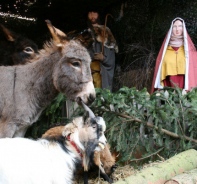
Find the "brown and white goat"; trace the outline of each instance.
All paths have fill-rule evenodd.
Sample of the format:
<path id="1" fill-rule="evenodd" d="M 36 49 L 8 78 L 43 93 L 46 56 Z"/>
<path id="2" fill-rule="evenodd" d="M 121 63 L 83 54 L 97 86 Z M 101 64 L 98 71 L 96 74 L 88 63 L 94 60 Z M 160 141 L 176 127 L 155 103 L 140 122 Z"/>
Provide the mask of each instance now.
<path id="1" fill-rule="evenodd" d="M 99 151 L 95 150 L 90 157 L 90 161 L 88 169 L 88 173 L 95 172 L 97 172 L 99 168 L 101 172 L 100 173 L 103 178 L 110 183 L 112 183 L 113 182 L 110 176 L 113 172 L 116 167 L 115 161 L 115 157 L 111 155 L 110 148 L 109 144 L 106 144 L 106 145 L 103 150 Z M 51 128 L 45 132 L 42 136 L 42 138 L 51 139 L 57 139 L 57 140 L 62 138 L 62 134 L 61 133 L 64 128 L 64 126 L 57 126 L 52 128 Z M 81 175 L 83 172 L 83 167 L 78 167 L 82 169 L 79 169 L 77 170 L 76 175 Z M 89 180 L 88 179 L 87 173 L 83 176 L 85 177 L 84 180 L 85 181 Z M 83 182 L 85 183 L 87 182 Z"/>
<path id="2" fill-rule="evenodd" d="M 24 64 L 28 63 L 30 59 L 33 59 L 38 53 L 38 46 L 31 40 L 20 34 L 14 32 L 5 27 L 4 25 L 0 24 L 0 35 L 1 33 L 5 36 L 0 40 L 0 65 L 7 66 L 22 64 Z"/>
<path id="3" fill-rule="evenodd" d="M 114 171 L 117 166 L 116 163 L 115 157 L 111 154 L 110 149 L 110 145 L 108 144 L 107 143 L 103 150 L 99 151 L 97 151 L 95 150 L 93 154 L 93 162 L 91 162 L 90 170 L 88 172 L 94 171 L 98 171 L 99 168 L 100 170 L 100 174 L 102 178 L 106 181 L 110 183 L 113 183 L 113 181 L 110 177 L 111 175 Z"/>
<path id="4" fill-rule="evenodd" d="M 95 150 L 90 157 L 89 168 L 86 174 L 83 173 L 83 167 L 78 167 L 81 168 L 76 171 L 76 175 L 79 179 L 80 178 L 79 175 L 84 175 L 84 183 L 88 183 L 88 178 L 87 174 L 90 173 L 94 172 L 98 173 L 98 169 L 100 169 L 100 173 L 102 178 L 106 181 L 110 183 L 113 183 L 113 181 L 110 177 L 111 175 L 114 171 L 116 167 L 116 162 L 115 157 L 113 157 L 110 151 L 110 147 L 109 144 L 105 144 L 107 145 L 100 151 Z M 61 133 L 64 128 L 64 126 L 57 126 L 52 128 L 51 128 L 45 132 L 42 136 L 42 138 L 46 138 L 49 139 L 51 138 L 56 139 L 60 139 L 62 138 L 62 134 Z"/>
<path id="5" fill-rule="evenodd" d="M 77 164 L 83 162 L 84 166 L 89 165 L 89 160 L 88 155 L 95 151 L 95 150 L 100 151 L 104 147 L 106 143 L 106 139 L 104 135 L 104 131 L 106 126 L 104 120 L 101 118 L 88 118 L 84 121 L 83 117 L 77 117 L 73 121 L 60 129 L 61 136 L 52 137 L 48 137 L 42 138 L 36 141 L 24 138 L 6 138 L 0 139 L 0 183 L 5 184 L 71 184 L 73 179 L 74 172 L 76 168 Z"/>
<path id="6" fill-rule="evenodd" d="M 88 158 L 90 159 L 89 164 L 86 168 L 82 167 L 84 166 L 82 162 L 81 164 L 82 166 L 77 169 L 76 175 L 80 175 L 82 172 L 84 176 L 84 184 L 88 184 L 88 173 L 97 171 L 99 168 L 101 172 L 100 173 L 103 178 L 110 183 L 113 183 L 113 181 L 110 177 L 116 167 L 115 161 L 115 157 L 111 155 L 109 143 L 108 145 L 107 143 L 106 146 L 100 151 L 101 150 L 96 150 L 90 154 L 89 154 Z M 64 126 L 57 126 L 52 128 L 51 128 L 45 132 L 42 136 L 42 138 L 53 139 L 61 139 L 62 135 L 61 133 L 64 128 Z M 85 109 L 94 117 L 94 116 L 92 112 L 86 105 Z"/>
<path id="7" fill-rule="evenodd" d="M 39 52 L 38 56 L 25 65 L 5 66 L 0 66 L 0 138 L 9 137 L 23 137 L 28 127 L 38 120 L 39 117 L 42 112 L 60 92 L 66 95 L 67 98 L 74 101 L 81 99 L 86 103 L 92 103 L 95 98 L 95 91 L 92 80 L 90 65 L 91 60 L 86 48 L 84 48 L 81 44 L 74 40 L 68 41 L 65 34 L 54 27 L 48 20 L 47 25 L 53 37 L 53 41 L 46 43 L 43 49 Z"/>

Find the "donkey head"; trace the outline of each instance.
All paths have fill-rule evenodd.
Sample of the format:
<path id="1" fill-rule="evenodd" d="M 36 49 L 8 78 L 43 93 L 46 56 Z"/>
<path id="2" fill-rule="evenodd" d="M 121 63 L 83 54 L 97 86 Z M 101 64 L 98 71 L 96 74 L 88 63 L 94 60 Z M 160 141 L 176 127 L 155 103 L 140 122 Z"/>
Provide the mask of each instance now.
<path id="1" fill-rule="evenodd" d="M 1 45 L 1 50 L 0 52 L 2 52 L 0 62 L 1 65 L 14 65 L 23 64 L 27 63 L 30 59 L 34 58 L 35 56 L 38 52 L 38 48 L 36 44 L 31 40 L 20 35 L 15 33 L 16 32 L 11 31 L 7 28 L 1 24 L 0 23 L 0 28 L 1 30 L 4 34 L 7 40 L 3 42 L 2 40 Z"/>
<path id="2" fill-rule="evenodd" d="M 79 43 L 73 40 L 68 41 L 66 34 L 61 31 L 53 26 L 50 21 L 46 21 L 49 29 L 53 38 L 53 41 L 59 49 L 62 56 L 62 57 L 54 69 L 53 76 L 53 82 L 57 90 L 65 94 L 72 100 L 78 101 L 80 99 L 86 103 L 91 103 L 94 101 L 95 97 L 95 90 L 93 85 L 90 67 L 90 64 L 91 60 L 88 52 L 86 48 L 84 47 Z"/>

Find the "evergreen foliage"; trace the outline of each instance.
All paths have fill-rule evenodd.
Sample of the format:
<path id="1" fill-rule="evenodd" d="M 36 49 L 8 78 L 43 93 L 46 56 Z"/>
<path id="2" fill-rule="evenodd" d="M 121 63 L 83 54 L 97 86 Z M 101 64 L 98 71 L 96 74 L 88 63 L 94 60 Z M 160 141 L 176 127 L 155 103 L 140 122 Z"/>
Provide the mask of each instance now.
<path id="1" fill-rule="evenodd" d="M 115 36 L 118 42 L 120 52 L 119 53 L 116 58 L 117 65 L 121 65 L 121 72 L 115 72 L 115 82 L 114 91 L 118 90 L 119 88 L 124 86 L 131 87 L 135 87 L 139 90 L 142 90 L 145 86 L 149 92 L 154 70 L 156 58 L 166 34 L 170 27 L 172 20 L 177 17 L 180 17 L 184 19 L 186 24 L 187 30 L 193 41 L 196 46 L 197 42 L 197 2 L 190 0 L 187 1 L 183 0 L 177 1 L 165 0 L 167 1 L 159 0 L 144 0 L 140 1 L 132 0 L 127 1 L 123 1 L 122 6 L 118 5 L 118 6 L 112 8 L 111 12 L 114 18 L 113 20 L 109 20 L 108 24 Z"/>
<path id="2" fill-rule="evenodd" d="M 197 45 L 197 2 L 192 0 L 183 0 L 177 1 L 165 0 L 126 0 L 118 1 L 111 0 L 109 1 L 97 1 L 96 5 L 103 9 L 103 13 L 111 13 L 114 18 L 108 20 L 107 25 L 112 31 L 118 43 L 120 52 L 116 55 L 116 62 L 122 69 L 115 72 L 114 89 L 114 94 L 106 90 L 97 89 L 97 98 L 90 108 L 98 115 L 103 116 L 107 124 L 107 130 L 106 134 L 112 148 L 120 154 L 119 159 L 120 163 L 136 161 L 141 162 L 140 157 L 146 158 L 146 160 L 155 159 L 159 156 L 167 158 L 189 148 L 197 148 L 197 125 L 196 121 L 197 111 L 197 89 L 194 89 L 190 92 L 186 93 L 177 88 L 168 88 L 158 91 L 151 95 L 147 92 L 150 89 L 156 58 L 162 43 L 172 21 L 176 17 L 184 18 L 188 32 L 192 39 L 195 45 Z M 24 4 L 23 1 L 18 1 L 18 10 L 14 7 L 6 9 L 12 2 L 1 2 L 1 11 L 17 14 L 24 16 L 37 18 L 35 22 L 30 22 L 17 18 L 0 16 L 0 22 L 14 31 L 19 32 L 34 40 L 41 46 L 43 42 L 50 37 L 46 26 L 44 22 L 45 19 L 50 19 L 57 27 L 66 32 L 72 31 L 74 29 L 81 29 L 86 28 L 86 4 L 90 5 L 95 4 L 95 1 L 88 0 L 88 2 L 79 0 L 73 1 L 56 0 L 46 1 L 36 0 L 38 1 L 27 1 L 31 4 Z M 62 116 L 63 107 L 67 98 L 60 94 L 43 113 L 38 122 L 33 125 L 28 131 L 26 135 L 28 137 L 38 138 L 50 127 L 60 124 L 66 124 L 69 119 Z M 78 108 L 72 116 L 84 114 L 83 109 Z"/>
<path id="3" fill-rule="evenodd" d="M 137 152 L 139 152 L 142 147 L 146 149 L 141 151 L 144 158 L 149 155 L 153 155 L 159 150 L 161 151 L 161 155 L 165 158 L 167 158 L 189 148 L 195 148 L 197 145 L 197 134 L 196 136 L 197 125 L 196 121 L 197 111 L 196 101 L 197 97 L 197 89 L 193 89 L 190 93 L 186 93 L 178 88 L 165 88 L 164 90 L 158 91 L 151 95 L 150 96 L 146 89 L 139 91 L 134 88 L 123 87 L 117 93 L 112 94 L 104 90 L 99 90 L 97 94 L 97 98 L 92 106 L 92 110 L 99 115 L 102 115 L 107 123 L 108 127 L 106 134 L 110 143 L 115 150 L 119 152 L 121 156 L 121 162 L 125 161 L 129 162 L 137 156 Z"/>
<path id="4" fill-rule="evenodd" d="M 193 148 L 197 148 L 197 125 L 196 121 L 197 117 L 197 88 L 195 88 L 190 92 L 187 93 L 178 88 L 165 88 L 150 95 L 145 88 L 139 92 L 136 88 L 130 88 L 124 87 L 113 93 L 111 93 L 107 90 L 97 89 L 97 98 L 91 106 L 91 108 L 95 114 L 101 116 L 105 119 L 107 126 L 106 136 L 113 150 L 114 151 L 119 153 L 119 163 L 132 163 L 136 160 L 138 164 L 146 162 L 150 160 L 158 159 L 158 155 L 160 157 L 168 158 L 187 149 Z M 47 126 L 52 126 L 56 125 L 56 122 L 63 120 L 60 114 L 65 98 L 60 94 L 57 98 L 41 117 L 38 123 L 35 124 L 32 132 L 42 131 L 38 133 L 43 133 Z M 84 114 L 84 110 L 80 107 L 74 112 L 73 117 L 79 116 Z M 47 125 L 43 120 L 43 116 L 47 116 L 51 118 Z M 65 125 L 68 119 L 64 120 Z M 41 136 L 37 134 L 38 137 Z"/>

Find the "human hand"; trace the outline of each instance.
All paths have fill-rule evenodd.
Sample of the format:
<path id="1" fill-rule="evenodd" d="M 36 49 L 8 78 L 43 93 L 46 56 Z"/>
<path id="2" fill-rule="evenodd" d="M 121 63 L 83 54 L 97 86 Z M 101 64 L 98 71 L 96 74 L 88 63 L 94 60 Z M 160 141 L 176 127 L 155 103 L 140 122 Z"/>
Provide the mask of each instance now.
<path id="1" fill-rule="evenodd" d="M 94 56 L 94 60 L 103 61 L 104 59 L 104 55 L 101 53 L 95 53 Z"/>

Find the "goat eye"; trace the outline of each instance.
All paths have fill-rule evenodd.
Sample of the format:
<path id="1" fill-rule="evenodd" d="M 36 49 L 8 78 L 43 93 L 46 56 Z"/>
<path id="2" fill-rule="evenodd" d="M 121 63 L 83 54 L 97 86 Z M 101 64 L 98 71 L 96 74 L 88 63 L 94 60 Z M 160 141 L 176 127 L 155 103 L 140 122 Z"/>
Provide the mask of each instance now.
<path id="1" fill-rule="evenodd" d="M 24 52 L 30 53 L 34 52 L 32 48 L 30 47 L 26 47 L 24 50 Z"/>
<path id="2" fill-rule="evenodd" d="M 91 126 L 95 129 L 97 126 L 95 125 Z"/>

